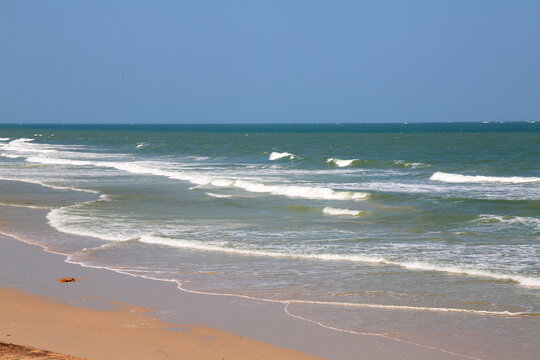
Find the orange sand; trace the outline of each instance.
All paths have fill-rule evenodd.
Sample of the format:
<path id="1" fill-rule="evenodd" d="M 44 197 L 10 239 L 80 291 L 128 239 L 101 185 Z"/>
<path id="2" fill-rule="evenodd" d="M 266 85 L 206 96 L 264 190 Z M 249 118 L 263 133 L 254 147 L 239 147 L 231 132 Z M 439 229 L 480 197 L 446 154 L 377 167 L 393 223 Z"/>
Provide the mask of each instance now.
<path id="1" fill-rule="evenodd" d="M 298 360 L 320 359 L 317 357 L 243 337 L 228 332 L 197 325 L 175 325 L 165 323 L 149 315 L 149 309 L 132 306 L 121 306 L 115 311 L 94 310 L 57 303 L 45 298 L 9 288 L 0 288 L 0 342 L 18 344 L 75 356 L 90 360 L 123 359 L 137 360 L 162 359 L 292 359 Z M 48 354 L 52 357 L 42 359 L 69 359 L 58 354 Z M 12 358 L 26 359 L 21 352 L 19 356 L 11 354 Z"/>

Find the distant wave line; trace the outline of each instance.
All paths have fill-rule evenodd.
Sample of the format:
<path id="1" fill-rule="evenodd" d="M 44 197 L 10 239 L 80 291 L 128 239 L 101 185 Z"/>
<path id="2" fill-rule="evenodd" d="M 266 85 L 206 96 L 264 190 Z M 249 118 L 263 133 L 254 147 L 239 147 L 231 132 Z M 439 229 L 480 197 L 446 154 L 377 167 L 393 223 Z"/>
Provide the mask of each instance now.
<path id="1" fill-rule="evenodd" d="M 25 159 L 29 162 L 45 164 L 52 164 L 78 166 L 92 166 L 97 167 L 112 168 L 130 173 L 161 176 L 176 180 L 187 181 L 197 185 L 209 185 L 217 187 L 233 187 L 242 189 L 249 192 L 261 193 L 265 193 L 290 197 L 297 197 L 309 199 L 338 200 L 365 200 L 369 197 L 369 193 L 350 191 L 339 191 L 324 187 L 317 187 L 301 185 L 271 185 L 239 179 L 217 179 L 206 176 L 184 172 L 165 170 L 158 168 L 151 167 L 135 162 L 120 162 L 77 160 L 57 158 L 32 156 Z"/>
<path id="2" fill-rule="evenodd" d="M 515 184 L 540 182 L 540 177 L 520 177 L 516 176 L 508 177 L 478 176 L 464 175 L 460 174 L 447 173 L 438 171 L 433 174 L 429 179 L 438 181 L 454 183 L 488 183 L 492 182 L 501 183 L 513 183 Z"/>

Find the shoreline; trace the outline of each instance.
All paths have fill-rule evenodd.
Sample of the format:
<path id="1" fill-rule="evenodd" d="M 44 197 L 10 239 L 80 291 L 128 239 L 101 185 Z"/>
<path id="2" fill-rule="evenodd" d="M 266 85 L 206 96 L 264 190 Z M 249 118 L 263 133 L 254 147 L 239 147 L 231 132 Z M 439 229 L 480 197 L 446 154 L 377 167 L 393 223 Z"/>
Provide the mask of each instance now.
<path id="1" fill-rule="evenodd" d="M 375 335 L 362 335 L 338 331 L 287 313 L 286 304 L 228 295 L 213 295 L 193 292 L 179 288 L 176 282 L 156 281 L 121 273 L 115 270 L 94 268 L 67 262 L 65 255 L 55 254 L 38 245 L 34 245 L 9 236 L 0 235 L 0 286 L 13 288 L 54 299 L 59 302 L 91 309 L 111 309 L 110 301 L 119 302 L 155 309 L 154 318 L 173 324 L 196 324 L 217 329 L 271 344 L 276 346 L 330 359 L 344 359 L 357 358 L 359 353 L 365 359 L 390 359 L 394 358 L 413 359 L 457 359 L 474 358 L 466 355 L 459 355 L 443 350 Z M 76 277 L 86 281 L 59 285 L 55 280 L 64 277 Z M 5 204 L 0 207 L 0 215 L 5 214 L 12 205 Z"/>
<path id="2" fill-rule="evenodd" d="M 284 351 L 291 351 L 297 356 L 308 358 L 346 359 L 355 358 L 360 354 L 366 359 L 391 359 L 395 358 L 410 359 L 465 359 L 471 357 L 454 355 L 445 352 L 378 337 L 338 332 L 287 315 L 283 310 L 283 304 L 275 304 L 229 296 L 217 296 L 194 294 L 178 290 L 171 282 L 148 280 L 102 269 L 89 268 L 61 261 L 61 255 L 46 252 L 37 245 L 28 244 L 4 235 L 0 235 L 0 308 L 13 315 L 13 303 L 6 302 L 6 293 L 18 292 L 22 299 L 30 299 L 42 304 L 54 304 L 54 312 L 48 311 L 49 318 L 62 314 L 68 309 L 79 311 L 115 312 L 115 304 L 124 304 L 129 309 L 150 309 L 152 313 L 145 313 L 149 321 L 165 324 L 167 329 L 189 325 L 205 328 L 272 347 Z M 0 342 L 8 342 L 56 352 L 63 352 L 65 342 L 70 343 L 70 337 L 64 338 L 58 343 L 43 343 L 39 333 L 34 333 L 35 338 L 30 340 L 7 336 L 6 322 L 2 322 L 0 329 Z M 69 347 L 67 354 L 84 358 L 107 359 L 106 354 L 90 357 Z M 71 283 L 60 283 L 58 279 L 69 275 L 81 280 Z M 16 311 L 15 316 L 10 322 L 16 324 L 23 320 Z M 123 335 L 111 334 L 108 338 L 120 341 Z M 274 356 L 267 351 L 266 358 L 283 358 Z M 34 322 L 28 322 L 27 329 L 34 327 Z M 162 295 L 159 299 L 155 297 L 156 292 Z M 42 329 L 42 335 L 49 333 Z M 77 331 L 85 328 L 83 324 Z"/>
<path id="3" fill-rule="evenodd" d="M 0 288 L 1 305 L 0 312 L 3 323 L 0 327 L 3 343 L 8 341 L 40 349 L 52 349 L 56 352 L 73 355 L 85 359 L 116 359 L 119 355 L 132 359 L 168 359 L 176 355 L 187 354 L 192 358 L 203 359 L 231 358 L 236 359 L 263 359 L 267 357 L 285 359 L 320 359 L 317 357 L 286 349 L 219 330 L 197 325 L 178 325 L 165 323 L 149 315 L 153 310 L 125 304 L 113 304 L 116 309 L 107 311 L 90 309 L 59 303 L 43 297 L 8 288 Z"/>

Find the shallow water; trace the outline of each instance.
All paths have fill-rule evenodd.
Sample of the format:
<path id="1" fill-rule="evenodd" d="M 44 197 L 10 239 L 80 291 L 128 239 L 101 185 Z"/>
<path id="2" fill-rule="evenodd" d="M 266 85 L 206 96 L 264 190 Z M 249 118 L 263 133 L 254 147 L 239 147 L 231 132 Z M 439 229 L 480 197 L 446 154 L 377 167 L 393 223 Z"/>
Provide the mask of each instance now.
<path id="1" fill-rule="evenodd" d="M 31 200 L 3 194 L 2 203 L 42 208 L 50 226 L 63 233 L 80 235 L 60 239 L 52 235 L 39 240 L 46 246 L 69 255 L 69 260 L 89 265 L 112 267 L 143 276 L 178 280 L 185 289 L 219 293 L 229 293 L 279 300 L 295 300 L 286 309 L 291 313 L 338 329 L 382 334 L 481 358 L 533 359 L 538 349 L 540 269 L 538 256 L 540 232 L 540 123 L 457 124 L 174 126 L 0 126 L 0 178 L 34 182 L 56 188 L 54 195 L 42 198 L 34 193 Z M 81 200 L 62 195 L 65 188 L 82 190 Z"/>

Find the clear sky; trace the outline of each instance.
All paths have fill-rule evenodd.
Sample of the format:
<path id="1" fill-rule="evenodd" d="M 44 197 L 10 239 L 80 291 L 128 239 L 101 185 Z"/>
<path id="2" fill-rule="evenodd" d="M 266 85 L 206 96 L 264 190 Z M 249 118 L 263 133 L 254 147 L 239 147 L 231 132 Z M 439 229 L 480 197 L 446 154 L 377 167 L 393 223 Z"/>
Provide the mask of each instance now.
<path id="1" fill-rule="evenodd" d="M 397 1 L 256 1 L 179 1 L 84 1 L 0 0 L 0 122 L 125 123 L 190 123 L 331 122 L 518 121 L 540 120 L 540 1 L 455 0 Z"/>

